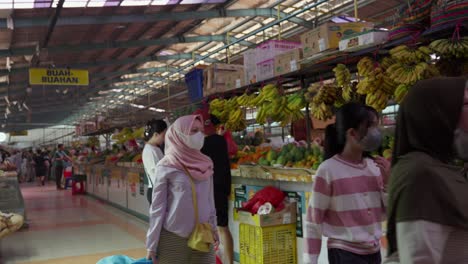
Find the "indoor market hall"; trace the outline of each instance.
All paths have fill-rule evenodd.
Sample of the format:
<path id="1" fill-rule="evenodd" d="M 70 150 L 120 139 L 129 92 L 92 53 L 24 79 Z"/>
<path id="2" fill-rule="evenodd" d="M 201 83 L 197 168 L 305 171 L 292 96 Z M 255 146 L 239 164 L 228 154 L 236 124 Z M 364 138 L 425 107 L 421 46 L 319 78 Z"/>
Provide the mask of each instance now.
<path id="1" fill-rule="evenodd" d="M 468 264 L 468 0 L 0 0 L 0 264 Z"/>

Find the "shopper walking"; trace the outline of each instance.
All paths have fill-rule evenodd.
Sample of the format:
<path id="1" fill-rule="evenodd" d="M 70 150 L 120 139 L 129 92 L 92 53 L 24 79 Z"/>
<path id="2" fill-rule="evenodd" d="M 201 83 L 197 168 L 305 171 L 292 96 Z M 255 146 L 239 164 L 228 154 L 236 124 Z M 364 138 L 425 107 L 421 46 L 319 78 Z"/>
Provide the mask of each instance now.
<path id="1" fill-rule="evenodd" d="M 203 119 L 196 115 L 179 117 L 168 129 L 165 141 L 165 157 L 157 164 L 153 193 L 153 199 L 150 210 L 150 225 L 147 235 L 148 258 L 152 259 L 154 264 L 215 264 L 215 256 L 213 250 L 207 253 L 191 249 L 188 245 L 188 238 L 192 233 L 197 222 L 209 224 L 216 239 L 217 238 L 216 223 L 216 213 L 214 204 L 212 183 L 213 165 L 211 159 L 200 152 L 204 142 L 203 125 Z M 198 209 L 193 205 L 196 200 Z"/>
<path id="2" fill-rule="evenodd" d="M 46 168 L 45 177 L 45 182 L 47 182 L 49 180 L 51 168 L 51 163 L 49 153 L 47 150 L 43 150 L 45 151 L 41 151 L 41 154 L 44 160 L 45 170 Z"/>
<path id="3" fill-rule="evenodd" d="M 22 155 L 21 151 L 14 150 L 12 156 L 7 159 L 11 162 L 11 163 L 15 165 L 18 179 L 20 183 L 24 182 L 24 179 L 22 171 Z"/>
<path id="4" fill-rule="evenodd" d="M 22 155 L 21 172 L 21 176 L 24 180 L 26 182 L 30 182 L 28 171 L 28 157 L 27 159 L 28 154 L 25 150 L 23 153 L 22 151 Z"/>
<path id="5" fill-rule="evenodd" d="M 31 148 L 30 150 L 25 152 L 26 156 L 26 165 L 28 182 L 35 182 L 36 178 L 35 166 L 34 159 L 34 154 Z"/>
<path id="6" fill-rule="evenodd" d="M 389 253 L 393 256 L 399 255 L 401 264 L 455 264 L 468 263 L 468 183 L 465 171 L 458 167 L 450 165 L 455 157 L 468 162 L 468 83 L 466 78 L 438 78 L 418 82 L 410 91 L 400 107 L 397 122 L 392 175 L 389 188 L 388 227 Z"/>
<path id="7" fill-rule="evenodd" d="M 217 219 L 218 231 L 220 235 L 220 241 L 223 246 L 223 259 L 225 264 L 233 264 L 233 240 L 232 235 L 229 229 L 229 211 L 228 206 L 231 189 L 231 174 L 227 143 L 224 137 L 216 133 L 216 126 L 220 123 L 218 119 L 204 110 L 198 110 L 196 113 L 201 115 L 205 121 L 204 124 L 204 132 L 206 136 L 205 138 L 203 147 L 201 151 L 213 160 L 214 170 L 213 180 L 214 184 L 214 196 Z"/>
<path id="8" fill-rule="evenodd" d="M 167 129 L 167 125 L 165 121 L 153 119 L 147 123 L 144 134 L 144 138 L 146 142 L 142 153 L 142 157 L 145 173 L 147 177 L 148 181 L 147 198 L 150 205 L 152 202 L 153 182 L 154 184 L 156 176 L 156 166 L 158 162 L 162 159 L 164 155 L 164 151 L 163 147 L 165 135 Z"/>
<path id="9" fill-rule="evenodd" d="M 35 169 L 37 177 L 39 177 L 41 186 L 42 185 L 43 187 L 45 184 L 47 170 L 46 161 L 42 152 L 39 148 L 34 159 L 35 165 Z"/>
<path id="10" fill-rule="evenodd" d="M 337 111 L 335 129 L 327 128 L 325 155 L 330 158 L 324 161 L 318 169 L 314 180 L 313 191 L 307 212 L 305 223 L 305 246 L 304 263 L 317 263 L 321 248 L 322 235 L 328 238 L 328 256 L 330 264 L 381 264 L 380 239 L 382 235 L 381 224 L 384 218 L 386 197 L 385 188 L 389 174 L 390 163 L 380 157 L 373 159 L 366 157 L 366 153 L 377 149 L 381 142 L 381 135 L 378 126 L 378 118 L 375 111 L 363 105 L 355 103 L 350 103 L 345 105 Z"/>
<path id="11" fill-rule="evenodd" d="M 63 189 L 62 186 L 62 178 L 64 169 L 68 161 L 70 160 L 67 155 L 65 151 L 64 146 L 63 144 L 59 144 L 55 153 L 54 154 L 53 158 L 54 166 L 54 171 L 57 189 L 59 190 Z"/>

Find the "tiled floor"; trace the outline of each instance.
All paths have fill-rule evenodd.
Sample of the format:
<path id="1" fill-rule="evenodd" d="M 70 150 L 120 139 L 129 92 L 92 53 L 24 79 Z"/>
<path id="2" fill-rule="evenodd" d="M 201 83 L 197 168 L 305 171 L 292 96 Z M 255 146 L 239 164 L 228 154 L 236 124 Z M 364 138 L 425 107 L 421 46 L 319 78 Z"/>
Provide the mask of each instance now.
<path id="1" fill-rule="evenodd" d="M 45 187 L 29 186 L 23 186 L 22 190 L 25 201 L 29 228 L 0 240 L 0 264 L 79 264 L 94 264 L 100 259 L 107 256 L 119 254 L 127 255 L 136 258 L 144 257 L 146 253 L 145 246 L 145 235 L 147 227 L 147 223 L 107 205 L 86 196 L 72 196 L 70 190 L 64 191 L 56 191 L 53 184 Z"/>

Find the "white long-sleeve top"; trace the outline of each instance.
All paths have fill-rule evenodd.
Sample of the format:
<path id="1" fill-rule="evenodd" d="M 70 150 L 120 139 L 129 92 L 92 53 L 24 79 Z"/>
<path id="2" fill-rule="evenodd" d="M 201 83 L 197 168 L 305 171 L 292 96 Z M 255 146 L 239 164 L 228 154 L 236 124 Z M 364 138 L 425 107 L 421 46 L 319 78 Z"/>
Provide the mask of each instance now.
<path id="1" fill-rule="evenodd" d="M 468 263 L 468 230 L 464 230 L 427 221 L 421 220 L 416 221 L 397 222 L 397 239 L 399 259 L 401 264 L 463 264 Z M 399 263 L 395 262 L 387 261 L 386 264 Z"/>
<path id="2" fill-rule="evenodd" d="M 144 148 L 142 153 L 142 157 L 145 173 L 148 178 L 148 188 L 153 188 L 153 184 L 156 180 L 156 166 L 157 164 L 164 156 L 160 148 L 149 144 L 146 144 Z"/>
<path id="3" fill-rule="evenodd" d="M 174 168 L 163 166 L 157 166 L 156 180 L 154 183 L 152 202 L 149 213 L 150 223 L 147 235 L 147 250 L 156 252 L 159 242 L 161 230 L 164 229 L 181 237 L 188 238 L 192 232 L 195 226 L 195 209 L 193 205 L 192 186 L 189 176 L 185 172 Z M 199 223 L 210 223 L 217 240 L 216 226 L 217 227 L 216 213 L 213 190 L 213 180 L 211 176 L 210 178 L 204 181 L 200 181 L 194 180 L 195 190 L 197 199 Z"/>

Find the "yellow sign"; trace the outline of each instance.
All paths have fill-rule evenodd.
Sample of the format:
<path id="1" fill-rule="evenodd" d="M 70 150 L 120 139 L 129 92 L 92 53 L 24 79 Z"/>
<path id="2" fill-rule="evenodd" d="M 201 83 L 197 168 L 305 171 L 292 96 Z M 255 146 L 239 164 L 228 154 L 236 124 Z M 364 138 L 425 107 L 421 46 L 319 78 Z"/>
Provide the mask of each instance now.
<path id="1" fill-rule="evenodd" d="M 26 130 L 22 130 L 24 131 L 13 131 L 9 133 L 11 137 L 12 136 L 26 136 L 28 135 L 28 131 Z"/>
<path id="2" fill-rule="evenodd" d="M 70 69 L 48 68 L 29 68 L 29 79 L 31 85 L 51 85 L 74 86 L 85 86 L 89 85 L 89 75 L 87 70 Z"/>
<path id="3" fill-rule="evenodd" d="M 129 172 L 127 173 L 128 181 L 131 184 L 135 184 L 139 183 L 139 178 L 140 180 L 139 173 L 133 172 Z"/>
<path id="4" fill-rule="evenodd" d="M 122 170 L 120 169 L 113 169 L 111 172 L 111 178 L 114 179 L 120 179 L 121 177 Z"/>

